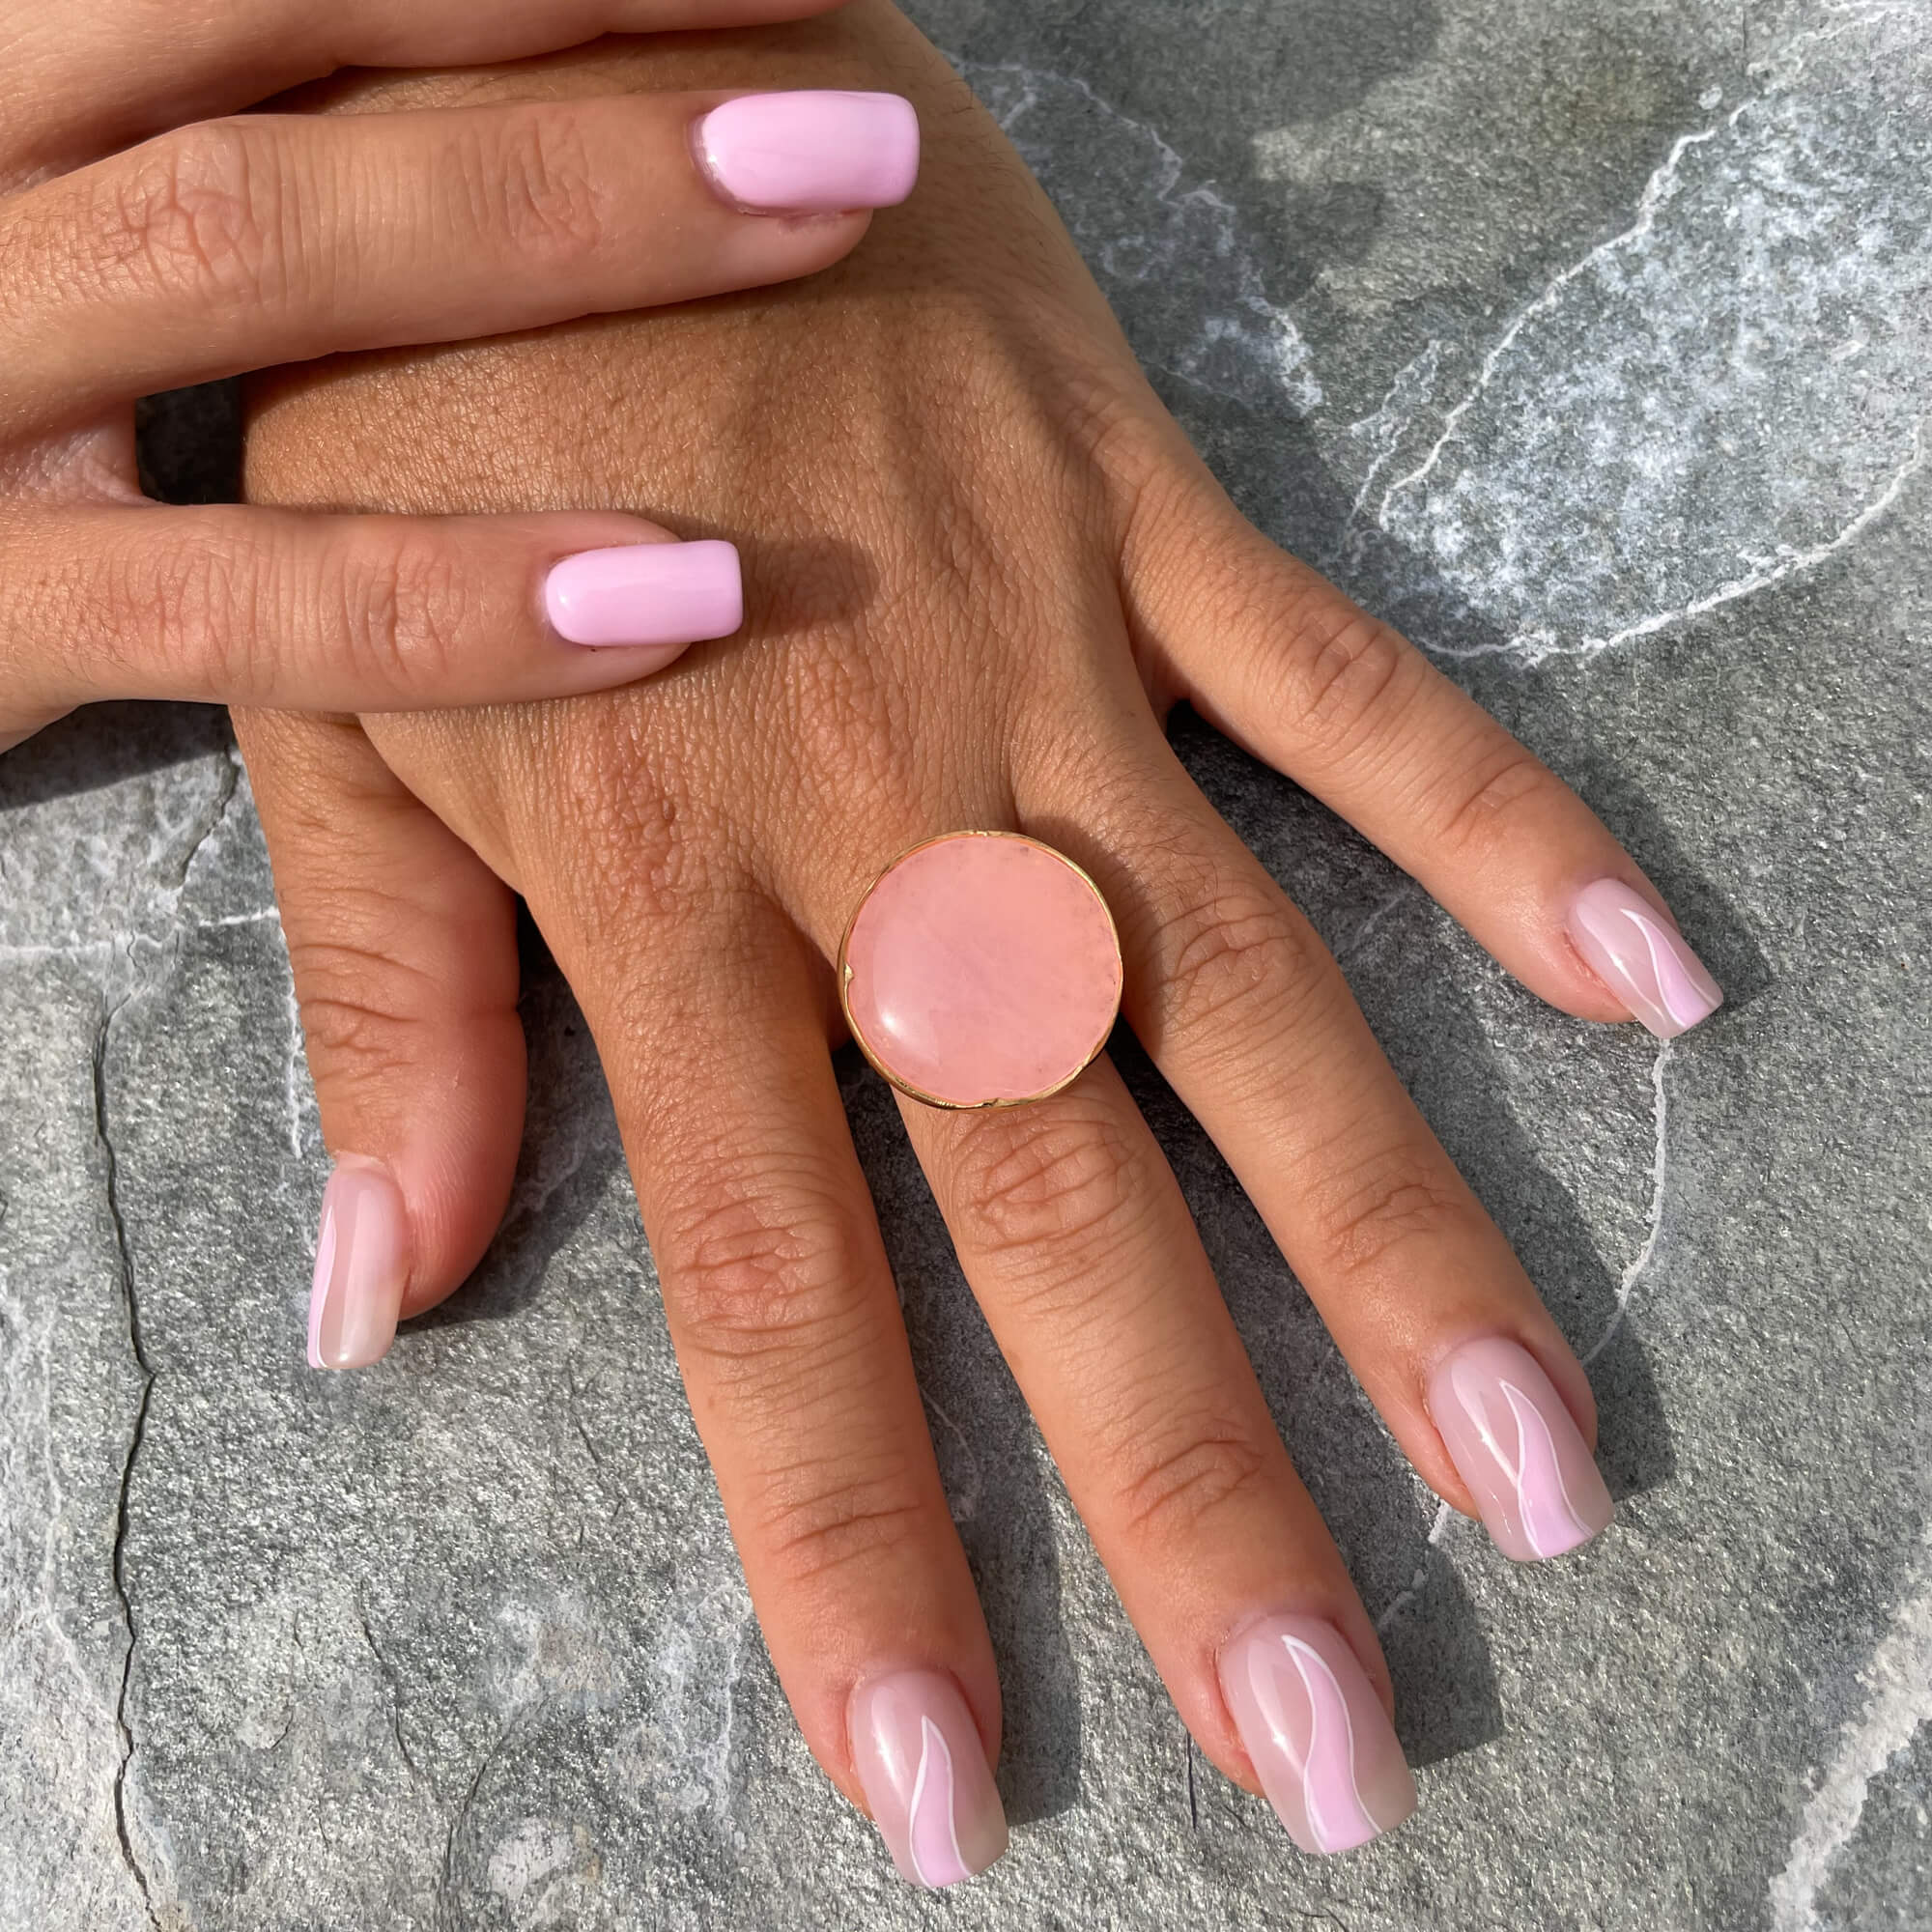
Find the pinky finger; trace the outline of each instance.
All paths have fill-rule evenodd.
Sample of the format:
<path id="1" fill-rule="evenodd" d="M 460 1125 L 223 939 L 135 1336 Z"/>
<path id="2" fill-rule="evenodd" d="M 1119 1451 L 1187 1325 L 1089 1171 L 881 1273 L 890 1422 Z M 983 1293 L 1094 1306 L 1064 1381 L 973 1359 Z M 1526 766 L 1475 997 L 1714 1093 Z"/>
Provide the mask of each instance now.
<path id="1" fill-rule="evenodd" d="M 512 1188 L 525 1111 L 526 1058 L 517 1005 L 519 975 L 513 896 L 471 851 L 399 782 L 355 723 L 239 711 L 234 720 L 270 853 L 325 1140 L 336 1163 L 324 1202 L 309 1319 L 309 1362 L 317 1369 L 368 1366 L 389 1350 L 399 1321 L 443 1300 L 474 1268 L 498 1225 Z"/>
<path id="2" fill-rule="evenodd" d="M 178 508 L 113 506 L 41 513 L 0 529 L 0 744 L 88 701 L 114 697 L 159 698 L 309 711 L 377 712 L 531 699 L 603 690 L 661 670 L 694 642 L 729 635 L 742 623 L 743 592 L 737 551 L 723 541 L 680 543 L 658 526 L 609 512 L 447 518 L 320 515 L 246 507 Z"/>

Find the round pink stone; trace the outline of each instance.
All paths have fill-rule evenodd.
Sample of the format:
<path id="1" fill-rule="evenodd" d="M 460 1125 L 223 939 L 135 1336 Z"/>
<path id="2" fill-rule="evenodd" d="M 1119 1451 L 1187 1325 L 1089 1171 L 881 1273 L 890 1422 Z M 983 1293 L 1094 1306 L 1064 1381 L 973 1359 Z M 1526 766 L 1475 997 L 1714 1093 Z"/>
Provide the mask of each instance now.
<path id="1" fill-rule="evenodd" d="M 880 1071 L 917 1095 L 955 1108 L 1034 1099 L 1066 1083 L 1095 1055 L 1112 1027 L 1122 991 L 1122 960 L 1113 923 L 1102 897 L 1079 870 L 1049 847 L 1017 836 L 960 833 L 921 845 L 895 863 L 873 886 L 854 920 L 843 950 L 843 998 L 855 1037 Z"/>

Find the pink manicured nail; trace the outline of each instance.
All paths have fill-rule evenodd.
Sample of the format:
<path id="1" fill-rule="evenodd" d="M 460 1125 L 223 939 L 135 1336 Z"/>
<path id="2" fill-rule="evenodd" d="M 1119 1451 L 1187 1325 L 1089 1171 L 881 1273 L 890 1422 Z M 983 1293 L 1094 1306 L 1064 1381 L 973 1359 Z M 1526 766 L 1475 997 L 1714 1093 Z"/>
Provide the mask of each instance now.
<path id="1" fill-rule="evenodd" d="M 692 643 L 728 636 L 741 626 L 745 612 L 739 554 L 729 542 L 707 540 L 682 543 L 641 544 L 582 553 L 561 560 L 551 572 L 545 586 L 545 611 L 552 627 L 567 641 L 585 646 L 656 646 L 662 654 L 652 668 L 663 668 Z"/>
<path id="2" fill-rule="evenodd" d="M 849 1714 L 850 1742 L 867 1804 L 901 1876 L 922 1887 L 939 1889 L 971 1878 L 999 1859 L 1008 1847 L 1008 1827 L 980 1735 L 960 1690 L 951 1677 L 931 1671 L 906 1671 L 872 1680 L 854 1693 Z"/>
<path id="3" fill-rule="evenodd" d="M 1572 1415 L 1544 1371 L 1523 1348 L 1500 1337 L 1466 1343 L 1436 1367 L 1426 1387 L 1427 1407 L 1499 1549 L 1515 1560 L 1532 1560 L 1558 1556 L 1587 1542 L 1610 1522 L 1614 1509 L 1606 1486 Z"/>
<path id="4" fill-rule="evenodd" d="M 701 164 L 721 195 L 740 208 L 755 212 L 828 213 L 893 206 L 907 199 L 917 179 L 921 130 L 911 102 L 892 94 L 827 91 L 803 91 L 740 97 L 716 107 L 696 125 L 694 143 Z"/>
<path id="5" fill-rule="evenodd" d="M 1317 1855 L 1350 1850 L 1402 1824 L 1416 1809 L 1416 1790 L 1391 1723 L 1353 1650 L 1332 1624 L 1306 1616 L 1275 1615 L 1247 1626 L 1223 1651 L 1218 1667 L 1223 1693 L 1269 1802 L 1298 1847 Z"/>
<path id="6" fill-rule="evenodd" d="M 1620 881 L 1605 879 L 1584 888 L 1574 900 L 1567 923 L 1572 940 L 1589 964 L 1647 1029 L 1660 1038 L 1673 1038 L 1709 1016 L 1722 1003 L 1722 991 L 1696 955 L 1649 901 Z"/>
<path id="7" fill-rule="evenodd" d="M 400 1190 L 381 1163 L 351 1154 L 341 1155 L 325 1193 L 309 1314 L 308 1361 L 316 1369 L 344 1370 L 369 1366 L 385 1354 L 393 1342 L 410 1265 L 411 1242 L 406 1207 Z"/>

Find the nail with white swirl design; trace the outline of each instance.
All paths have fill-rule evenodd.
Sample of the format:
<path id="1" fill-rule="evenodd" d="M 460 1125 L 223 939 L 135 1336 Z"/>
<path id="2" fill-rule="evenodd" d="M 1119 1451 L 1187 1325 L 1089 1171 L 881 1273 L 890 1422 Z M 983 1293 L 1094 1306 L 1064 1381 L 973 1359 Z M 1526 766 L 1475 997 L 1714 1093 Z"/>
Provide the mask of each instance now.
<path id="1" fill-rule="evenodd" d="M 1564 1554 L 1591 1539 L 1612 1520 L 1612 1500 L 1576 1421 L 1542 1367 L 1520 1345 L 1498 1336 L 1466 1343 L 1443 1360 L 1430 1377 L 1424 1395 L 1430 1414 L 1499 1549 L 1515 1560 L 1538 1560 Z"/>
<path id="2" fill-rule="evenodd" d="M 848 1719 L 854 1758 L 872 1816 L 901 1875 L 916 1885 L 935 1889 L 971 1878 L 996 1861 L 1007 1848 L 1009 1830 L 977 1726 L 956 1683 L 944 1673 L 912 1669 L 869 1680 L 854 1694 Z"/>
<path id="3" fill-rule="evenodd" d="M 1652 903 L 1621 881 L 1605 879 L 1584 888 L 1573 902 L 1567 924 L 1572 941 L 1592 969 L 1653 1035 L 1666 1040 L 1704 1021 L 1722 1002 L 1722 990 L 1687 943 Z"/>
<path id="4" fill-rule="evenodd" d="M 1295 1843 L 1306 1852 L 1327 1854 L 1353 1849 L 1403 1823 L 1416 1808 L 1415 1788 L 1389 1719 L 1354 1651 L 1332 1624 L 1308 1616 L 1272 1615 L 1245 1626 L 1224 1649 L 1218 1666 L 1223 1694 L 1267 1799 Z"/>

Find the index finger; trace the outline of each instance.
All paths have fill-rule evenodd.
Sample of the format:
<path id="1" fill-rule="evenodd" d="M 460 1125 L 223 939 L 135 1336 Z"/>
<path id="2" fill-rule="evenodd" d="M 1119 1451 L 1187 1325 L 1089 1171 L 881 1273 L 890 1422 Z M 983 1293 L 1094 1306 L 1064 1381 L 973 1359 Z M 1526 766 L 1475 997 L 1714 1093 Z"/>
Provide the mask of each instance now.
<path id="1" fill-rule="evenodd" d="M 185 9 L 173 0 L 63 0 L 10 23 L 5 79 L 0 92 L 0 185 L 42 179 L 174 126 L 235 111 L 346 67 L 440 68 L 517 60 L 587 43 L 606 35 L 752 25 L 808 17 L 830 11 L 839 0 L 414 0 L 400 8 L 384 0 L 341 0 L 324 7 L 307 0 L 246 0 L 246 4 Z"/>

